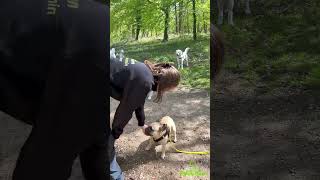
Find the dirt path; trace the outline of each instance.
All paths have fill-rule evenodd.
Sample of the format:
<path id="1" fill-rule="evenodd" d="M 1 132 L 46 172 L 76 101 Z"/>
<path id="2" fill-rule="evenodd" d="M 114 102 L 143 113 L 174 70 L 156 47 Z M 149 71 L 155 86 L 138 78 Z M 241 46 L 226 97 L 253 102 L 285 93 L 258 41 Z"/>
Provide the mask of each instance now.
<path id="1" fill-rule="evenodd" d="M 166 154 L 166 159 L 162 160 L 159 153 L 156 155 L 154 151 L 149 152 L 144 150 L 147 144 L 148 137 L 144 135 L 138 127 L 136 118 L 134 117 L 125 128 L 124 133 L 116 143 L 116 147 L 118 154 L 118 161 L 124 172 L 127 179 L 137 179 L 145 180 L 158 179 L 156 180 L 166 179 L 170 180 L 177 179 L 209 179 L 209 172 L 210 156 L 208 155 L 189 155 L 171 152 Z M 177 135 L 178 141 L 176 144 L 176 148 L 185 150 L 196 151 L 205 151 L 209 150 L 210 142 L 210 106 L 210 98 L 207 92 L 203 91 L 180 88 L 177 92 L 171 93 L 165 96 L 161 105 L 149 101 L 145 103 L 146 124 L 159 120 L 163 116 L 168 115 L 174 119 L 177 127 Z M 206 172 L 208 176 L 198 177 L 184 177 L 180 176 L 179 172 L 188 168 L 190 161 L 194 162 L 200 169 Z M 111 99 L 111 108 L 112 116 L 118 103 Z"/>
<path id="2" fill-rule="evenodd" d="M 213 166 L 210 172 L 214 179 L 242 179 L 246 180 L 255 179 L 290 180 L 299 180 L 320 179 L 320 98 L 303 91 L 299 92 L 286 89 L 279 89 L 263 95 L 261 93 L 264 88 L 254 88 L 247 82 L 240 77 L 233 74 L 222 74 L 217 83 L 212 102 L 213 116 L 211 123 L 212 128 L 211 139 L 213 143 L 211 149 L 213 160 Z M 168 152 L 165 160 L 160 159 L 160 154 L 145 151 L 147 137 L 137 128 L 137 121 L 134 117 L 125 129 L 124 133 L 116 143 L 119 163 L 128 179 L 166 179 L 170 180 L 179 179 L 210 179 L 206 177 L 197 178 L 193 177 L 188 178 L 179 176 L 179 172 L 189 167 L 190 159 L 206 172 L 209 173 L 209 156 L 194 156 Z M 176 147 L 181 149 L 202 151 L 209 149 L 209 122 L 209 95 L 203 91 L 184 89 L 183 88 L 166 96 L 161 106 L 152 102 L 146 102 L 146 122 L 150 123 L 165 115 L 171 116 L 176 122 L 178 129 L 178 141 Z M 9 180 L 20 148 L 30 130 L 30 127 L 5 115 L 0 113 L 0 180 Z M 74 166 L 71 180 L 83 180 L 78 159 Z M 116 101 L 111 100 L 112 113 L 117 105 Z"/>
<path id="3" fill-rule="evenodd" d="M 166 153 L 166 159 L 162 160 L 159 153 L 156 155 L 154 151 L 144 151 L 148 137 L 144 135 L 138 127 L 136 118 L 134 117 L 125 128 L 125 132 L 116 143 L 118 155 L 118 161 L 126 176 L 126 179 L 133 179 L 137 180 L 144 179 L 148 180 L 155 179 L 159 180 L 164 179 L 172 180 L 175 179 L 200 179 L 204 180 L 209 179 L 209 155 L 188 155 L 170 152 Z M 176 148 L 185 150 L 196 151 L 205 151 L 209 150 L 210 138 L 210 131 L 209 106 L 210 100 L 207 92 L 180 88 L 177 92 L 169 94 L 164 98 L 161 105 L 149 101 L 145 104 L 146 124 L 157 120 L 163 116 L 168 115 L 176 121 L 178 142 L 176 144 Z M 0 180 L 7 180 L 11 179 L 11 175 L 15 165 L 15 162 L 21 147 L 29 134 L 31 127 L 0 112 Z M 180 171 L 189 168 L 189 161 L 194 162 L 201 170 L 207 173 L 207 176 L 197 178 L 193 177 L 181 177 L 179 174 Z M 71 180 L 84 180 L 82 176 L 79 160 L 77 159 L 73 168 Z M 111 99 L 111 117 L 113 114 L 118 102 Z"/>
<path id="4" fill-rule="evenodd" d="M 298 92 L 291 91 L 287 89 L 279 89 L 263 95 L 260 92 L 261 90 L 251 87 L 249 83 L 237 76 L 225 73 L 221 76 L 216 84 L 216 89 L 212 104 L 214 104 L 214 118 L 218 121 L 213 121 L 214 124 L 212 140 L 214 144 L 210 151 L 213 151 L 214 163 L 211 174 L 215 179 L 261 179 L 284 180 L 295 180 L 320 179 L 320 102 L 318 97 L 302 91 Z"/>

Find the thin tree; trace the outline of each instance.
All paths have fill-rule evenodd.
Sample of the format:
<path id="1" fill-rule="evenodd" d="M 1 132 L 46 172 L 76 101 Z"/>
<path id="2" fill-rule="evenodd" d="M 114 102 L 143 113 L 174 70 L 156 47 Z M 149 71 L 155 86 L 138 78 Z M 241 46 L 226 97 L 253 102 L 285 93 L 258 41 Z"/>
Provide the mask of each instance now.
<path id="1" fill-rule="evenodd" d="M 136 21 L 136 35 L 135 40 L 137 41 L 139 39 L 139 35 L 141 28 L 141 20 L 142 18 L 139 10 L 137 10 Z"/>
<path id="2" fill-rule="evenodd" d="M 197 26 L 196 11 L 196 0 L 192 0 L 193 10 L 193 40 L 197 40 L 197 27 L 196 24 Z"/>
<path id="3" fill-rule="evenodd" d="M 177 7 L 177 1 L 175 1 L 174 8 L 175 6 L 174 11 L 175 9 L 175 28 L 176 34 L 178 34 L 178 30 L 179 32 L 178 27 L 178 20 Z"/>
<path id="4" fill-rule="evenodd" d="M 181 0 L 179 3 L 179 21 L 178 22 L 179 26 L 178 24 L 179 28 L 179 35 L 181 33 L 182 29 L 183 15 L 183 0 Z"/>
<path id="5" fill-rule="evenodd" d="M 163 41 L 165 42 L 168 41 L 168 37 L 169 25 L 169 20 L 170 16 L 169 18 L 170 12 L 170 7 L 168 6 L 166 6 L 162 8 L 163 13 L 164 11 L 165 16 L 164 31 Z"/>

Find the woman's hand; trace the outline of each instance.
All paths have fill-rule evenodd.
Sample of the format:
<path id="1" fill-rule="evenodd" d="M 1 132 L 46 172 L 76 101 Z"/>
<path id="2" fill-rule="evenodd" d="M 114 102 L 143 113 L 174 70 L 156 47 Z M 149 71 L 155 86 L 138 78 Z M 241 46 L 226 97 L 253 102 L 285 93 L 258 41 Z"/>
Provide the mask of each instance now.
<path id="1" fill-rule="evenodd" d="M 145 132 L 145 129 L 148 128 L 148 125 L 143 125 L 145 126 L 140 126 L 142 130 L 142 131 L 146 136 Z"/>

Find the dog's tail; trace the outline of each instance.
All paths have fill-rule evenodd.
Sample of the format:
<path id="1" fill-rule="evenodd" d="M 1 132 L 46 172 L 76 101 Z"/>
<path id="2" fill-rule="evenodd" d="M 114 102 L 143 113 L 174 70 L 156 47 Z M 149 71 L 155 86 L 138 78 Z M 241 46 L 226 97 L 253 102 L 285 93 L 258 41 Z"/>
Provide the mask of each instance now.
<path id="1" fill-rule="evenodd" d="M 211 25 L 211 39 L 210 48 L 212 53 L 211 54 L 211 60 L 213 67 L 213 79 L 218 74 L 220 70 L 224 60 L 225 50 L 224 40 L 221 32 L 212 24 Z"/>
<path id="2" fill-rule="evenodd" d="M 185 54 L 188 53 L 188 52 L 190 49 L 191 48 L 187 47 L 184 52 Z"/>

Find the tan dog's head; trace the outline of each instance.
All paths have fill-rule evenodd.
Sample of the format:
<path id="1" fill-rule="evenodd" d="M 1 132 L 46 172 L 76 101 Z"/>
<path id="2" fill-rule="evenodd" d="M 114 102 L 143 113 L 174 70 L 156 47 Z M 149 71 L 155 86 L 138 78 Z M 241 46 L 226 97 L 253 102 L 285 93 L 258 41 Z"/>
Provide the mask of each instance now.
<path id="1" fill-rule="evenodd" d="M 166 132 L 164 131 L 169 131 L 169 129 L 166 124 L 161 125 L 159 122 L 153 122 L 155 123 L 151 123 L 149 127 L 145 129 L 146 135 L 151 136 L 155 138 L 159 138 Z"/>

